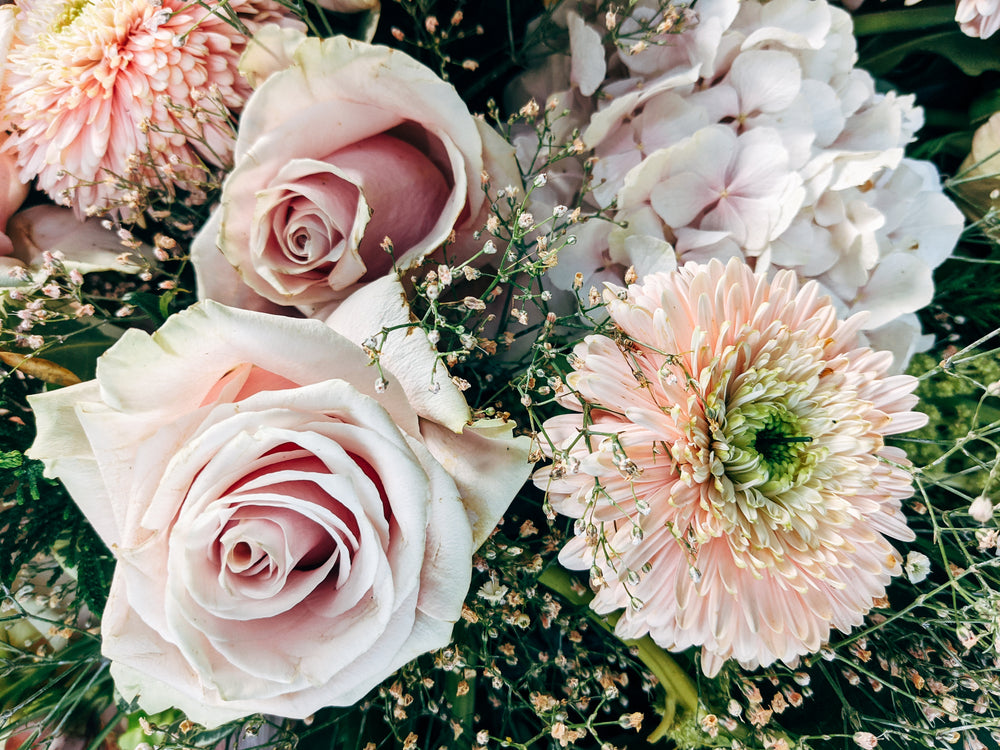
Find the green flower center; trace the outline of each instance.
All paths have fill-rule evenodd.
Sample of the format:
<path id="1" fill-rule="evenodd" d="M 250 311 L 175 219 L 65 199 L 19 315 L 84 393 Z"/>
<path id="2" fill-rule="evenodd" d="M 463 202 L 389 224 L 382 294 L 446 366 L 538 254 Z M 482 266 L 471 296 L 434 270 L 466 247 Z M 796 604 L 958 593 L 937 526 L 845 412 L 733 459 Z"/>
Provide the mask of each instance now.
<path id="1" fill-rule="evenodd" d="M 805 433 L 797 416 L 782 403 L 770 402 L 751 402 L 729 412 L 726 416 L 726 425 L 723 432 L 728 449 L 723 451 L 722 458 L 727 474 L 738 490 L 755 489 L 761 493 L 771 497 L 807 480 L 818 459 L 811 447 L 813 438 Z"/>
<path id="2" fill-rule="evenodd" d="M 86 6 L 90 4 L 90 0 L 70 0 L 66 5 L 62 13 L 55 21 L 51 29 L 52 34 L 57 34 L 71 25 L 82 13 Z"/>

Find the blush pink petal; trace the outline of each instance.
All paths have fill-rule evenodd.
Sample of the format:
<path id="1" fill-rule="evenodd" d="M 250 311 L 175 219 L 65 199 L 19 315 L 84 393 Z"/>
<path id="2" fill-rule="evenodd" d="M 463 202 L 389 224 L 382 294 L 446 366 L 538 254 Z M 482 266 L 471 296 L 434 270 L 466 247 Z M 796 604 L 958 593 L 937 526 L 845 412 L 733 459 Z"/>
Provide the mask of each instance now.
<path id="1" fill-rule="evenodd" d="M 566 380 L 572 391 L 559 400 L 575 413 L 554 417 L 544 424 L 554 463 L 533 475 L 558 512 L 581 520 L 598 534 L 576 533 L 558 556 L 566 568 L 591 571 L 592 608 L 601 615 L 623 609 L 615 631 L 623 639 L 648 635 L 668 650 L 701 647 L 703 671 L 713 676 L 729 658 L 750 669 L 780 661 L 790 664 L 822 647 L 834 629 L 847 633 L 857 625 L 901 568 L 901 558 L 886 538 L 913 539 L 899 505 L 913 490 L 903 451 L 885 444 L 885 437 L 924 425 L 926 416 L 914 412 L 913 377 L 889 375 L 892 356 L 862 347 L 859 335 L 865 315 L 838 322 L 835 310 L 813 282 L 800 286 L 791 272 L 778 272 L 770 282 L 736 258 L 728 263 L 688 264 L 672 273 L 653 274 L 624 290 L 611 289 L 605 294 L 611 320 L 635 343 L 624 358 L 618 341 L 595 334 L 576 347 L 576 367 Z M 771 449 L 778 436 L 809 437 L 781 443 L 795 448 Z M 585 407 L 591 417 L 587 426 L 580 417 Z"/>

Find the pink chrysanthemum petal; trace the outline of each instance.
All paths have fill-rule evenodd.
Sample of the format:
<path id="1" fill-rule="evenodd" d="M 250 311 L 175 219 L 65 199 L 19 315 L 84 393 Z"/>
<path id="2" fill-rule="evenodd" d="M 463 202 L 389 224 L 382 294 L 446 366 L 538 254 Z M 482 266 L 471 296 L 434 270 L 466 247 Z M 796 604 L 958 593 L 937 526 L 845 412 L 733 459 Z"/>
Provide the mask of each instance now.
<path id="1" fill-rule="evenodd" d="M 253 29 L 261 11 L 271 18 L 276 7 L 272 0 L 231 0 L 224 9 L 220 2 L 194 3 L 177 0 L 19 0 L 2 83 L 2 120 L 13 133 L 4 148 L 16 153 L 22 181 L 33 180 L 58 203 L 72 206 L 79 217 L 113 208 L 126 214 L 144 205 L 143 192 L 152 189 L 169 193 L 178 187 L 197 195 L 212 171 L 230 161 L 234 136 L 229 119 L 249 95 L 249 86 L 238 74 L 237 63 L 248 38 L 225 16 L 238 13 Z"/>
<path id="2" fill-rule="evenodd" d="M 647 634 L 667 649 L 702 646 L 702 669 L 713 675 L 730 657 L 751 668 L 780 660 L 789 663 L 822 647 L 834 627 L 845 632 L 856 626 L 900 569 L 901 557 L 885 537 L 912 540 L 899 503 L 913 492 L 904 452 L 885 444 L 884 437 L 921 426 L 927 418 L 912 411 L 914 378 L 887 375 L 892 355 L 858 346 L 861 316 L 839 322 L 828 298 L 820 298 L 814 281 L 800 287 L 792 272 L 779 272 L 772 281 L 756 276 L 745 263 L 737 260 L 685 267 L 606 294 L 609 314 L 625 337 L 590 336 L 575 349 L 575 370 L 566 380 L 574 393 L 561 399 L 573 412 L 546 422 L 554 463 L 536 472 L 535 483 L 548 491 L 554 509 L 577 519 L 576 534 L 559 555 L 569 569 L 590 570 L 597 593 L 591 605 L 600 614 L 625 609 L 615 631 L 625 639 Z M 584 402 L 589 405 L 589 424 L 581 418 Z"/>

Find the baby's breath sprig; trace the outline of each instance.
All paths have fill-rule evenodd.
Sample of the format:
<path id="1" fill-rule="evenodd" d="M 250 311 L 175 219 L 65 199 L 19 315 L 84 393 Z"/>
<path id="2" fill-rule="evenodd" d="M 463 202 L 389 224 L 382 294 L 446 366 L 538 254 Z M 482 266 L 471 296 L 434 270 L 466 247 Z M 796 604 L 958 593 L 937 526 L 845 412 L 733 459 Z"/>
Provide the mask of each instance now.
<path id="1" fill-rule="evenodd" d="M 601 3 L 596 10 L 593 19 L 602 19 L 605 30 L 604 42 L 629 55 L 638 54 L 651 47 L 670 44 L 670 35 L 679 33 L 697 22 L 697 12 L 690 7 L 691 3 L 667 0 L 660 3 L 658 8 L 650 9 L 648 13 L 641 13 L 629 10 L 634 3 L 608 2 Z"/>
<path id="2" fill-rule="evenodd" d="M 42 253 L 42 265 L 32 269 L 17 267 L 8 270 L 8 284 L 0 288 L 0 357 L 9 368 L 64 386 L 92 376 L 97 356 L 115 341 L 124 327 L 155 328 L 172 313 L 194 301 L 189 278 L 188 256 L 180 250 L 177 241 L 164 231 L 153 233 L 151 246 L 142 241 L 122 224 L 106 219 L 104 224 L 112 241 L 116 236 L 122 250 L 106 272 L 83 274 L 58 251 Z"/>

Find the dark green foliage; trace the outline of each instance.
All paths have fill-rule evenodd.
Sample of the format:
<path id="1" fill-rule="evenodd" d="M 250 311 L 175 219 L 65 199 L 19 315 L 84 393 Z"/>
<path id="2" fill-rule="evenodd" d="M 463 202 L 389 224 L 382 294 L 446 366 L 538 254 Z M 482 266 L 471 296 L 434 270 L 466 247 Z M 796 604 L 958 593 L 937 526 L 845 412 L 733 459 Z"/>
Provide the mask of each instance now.
<path id="1" fill-rule="evenodd" d="M 102 612 L 115 563 L 108 549 L 93 530 L 60 482 L 45 477 L 42 463 L 23 456 L 34 437 L 33 422 L 24 401 L 29 389 L 27 383 L 13 375 L 0 379 L 0 407 L 8 412 L 0 421 L 0 509 L 0 584 L 11 589 L 18 572 L 39 555 L 55 554 L 65 566 L 77 572 L 77 604 L 85 604 L 95 613 Z"/>

